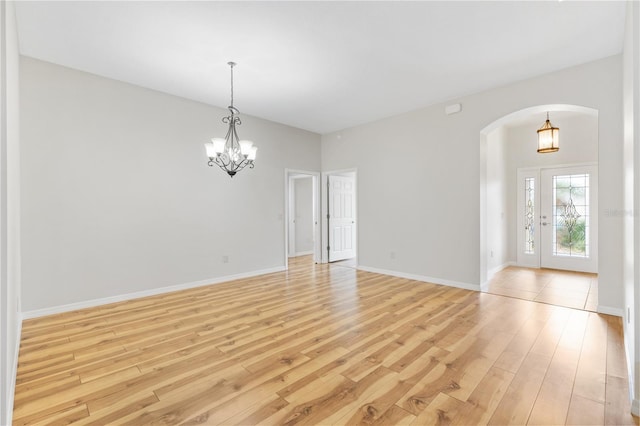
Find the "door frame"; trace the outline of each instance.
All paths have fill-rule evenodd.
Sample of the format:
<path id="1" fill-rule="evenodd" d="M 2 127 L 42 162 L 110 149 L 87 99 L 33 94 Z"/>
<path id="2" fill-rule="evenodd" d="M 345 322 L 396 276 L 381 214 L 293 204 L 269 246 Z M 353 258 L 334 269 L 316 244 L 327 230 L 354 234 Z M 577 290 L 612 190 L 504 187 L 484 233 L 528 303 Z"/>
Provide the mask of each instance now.
<path id="1" fill-rule="evenodd" d="M 541 242 L 542 238 L 541 231 L 541 193 L 542 188 L 541 175 L 543 170 L 568 168 L 577 167 L 594 167 L 598 173 L 598 162 L 585 162 L 581 163 L 576 163 L 552 165 L 537 167 L 525 167 L 517 169 L 516 184 L 517 191 L 516 202 L 516 262 L 516 266 L 538 268 L 543 267 L 541 257 Z M 522 233 L 523 225 L 521 208 L 523 199 L 521 188 L 521 178 L 534 176 L 537 187 L 535 191 L 535 205 L 534 212 L 537 228 L 535 234 L 535 238 L 538 243 L 538 248 L 533 255 L 527 255 L 522 252 Z M 595 198 L 592 200 L 590 209 L 598 215 L 599 211 L 598 176 L 596 176 L 596 185 Z M 599 253 L 598 252 L 598 226 L 592 231 L 591 238 L 594 242 L 594 246 L 596 259 L 595 263 L 597 271 Z M 596 215 L 596 223 L 600 220 Z"/>
<path id="2" fill-rule="evenodd" d="M 293 169 L 285 169 L 284 178 L 284 261 L 285 269 L 289 268 L 289 220 L 291 204 L 291 196 L 290 185 L 295 176 L 306 175 L 312 177 L 313 210 L 314 218 L 314 240 L 313 259 L 315 263 L 321 263 L 321 236 L 320 232 L 321 228 L 320 211 L 321 213 L 320 188 L 321 176 L 319 172 Z"/>
<path id="3" fill-rule="evenodd" d="M 314 208 L 315 204 L 313 197 L 315 192 L 314 185 L 314 177 L 306 174 L 294 174 L 290 174 L 288 183 L 289 187 L 289 201 L 288 220 L 287 224 L 288 230 L 288 257 L 296 257 L 298 254 L 298 250 L 296 246 L 296 232 L 295 219 L 296 203 L 298 195 L 295 190 L 295 182 L 301 179 L 311 179 L 312 192 L 312 196 L 311 200 L 312 204 L 312 222 L 317 221 L 318 215 Z M 317 223 L 312 224 L 313 230 L 314 246 L 315 246 L 316 228 Z"/>
<path id="4" fill-rule="evenodd" d="M 321 263 L 328 263 L 328 255 L 327 248 L 329 244 L 328 234 L 329 230 L 327 217 L 328 213 L 328 193 L 327 188 L 329 175 L 338 175 L 353 174 L 355 189 L 354 187 L 355 223 L 355 253 L 356 267 L 359 263 L 359 219 L 358 196 L 358 177 L 357 168 L 352 168 L 348 169 L 321 172 L 321 195 L 323 202 L 322 201 L 321 222 Z"/>

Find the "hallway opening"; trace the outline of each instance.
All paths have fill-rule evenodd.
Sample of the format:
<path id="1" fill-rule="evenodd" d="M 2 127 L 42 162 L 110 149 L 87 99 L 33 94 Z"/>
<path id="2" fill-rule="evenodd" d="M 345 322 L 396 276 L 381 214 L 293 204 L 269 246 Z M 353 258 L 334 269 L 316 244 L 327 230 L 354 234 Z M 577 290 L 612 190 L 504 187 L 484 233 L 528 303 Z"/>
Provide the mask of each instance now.
<path id="1" fill-rule="evenodd" d="M 593 311 L 598 311 L 598 266 L 599 262 L 598 213 L 598 197 L 599 123 L 597 110 L 574 105 L 560 105 L 552 104 L 528 108 L 506 115 L 488 126 L 481 133 L 481 156 L 480 181 L 481 289 L 486 292 L 562 306 Z M 554 126 L 560 127 L 560 149 L 556 153 L 537 153 L 537 130 L 545 120 L 548 111 Z"/>

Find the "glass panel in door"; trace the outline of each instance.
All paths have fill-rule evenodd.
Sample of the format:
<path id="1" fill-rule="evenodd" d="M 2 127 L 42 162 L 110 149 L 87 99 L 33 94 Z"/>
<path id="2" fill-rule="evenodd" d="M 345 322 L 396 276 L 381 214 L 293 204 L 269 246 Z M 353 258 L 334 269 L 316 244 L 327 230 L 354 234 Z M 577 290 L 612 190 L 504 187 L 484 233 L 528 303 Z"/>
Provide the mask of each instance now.
<path id="1" fill-rule="evenodd" d="M 552 180 L 553 190 L 553 253 L 557 256 L 589 257 L 589 186 L 590 174 L 578 174 L 576 175 L 565 175 L 553 176 Z"/>

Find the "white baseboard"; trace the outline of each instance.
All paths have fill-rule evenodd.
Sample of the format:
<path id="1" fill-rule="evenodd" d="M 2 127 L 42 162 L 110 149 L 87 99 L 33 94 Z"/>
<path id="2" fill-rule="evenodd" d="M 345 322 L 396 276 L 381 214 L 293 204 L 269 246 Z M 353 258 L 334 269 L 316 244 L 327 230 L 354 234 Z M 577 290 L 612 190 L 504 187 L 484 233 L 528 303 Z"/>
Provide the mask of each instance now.
<path id="1" fill-rule="evenodd" d="M 12 424 L 12 419 L 14 404 L 15 390 L 17 374 L 19 352 L 21 339 L 22 323 L 22 315 L 19 314 L 18 318 L 16 334 L 16 341 L 15 343 L 13 364 L 11 366 L 11 370 L 9 378 L 9 386 L 7 394 L 7 400 L 6 404 L 7 412 L 7 424 Z"/>
<path id="2" fill-rule="evenodd" d="M 437 278 L 407 273 L 376 268 L 361 265 L 357 265 L 357 269 L 369 272 L 409 279 L 436 284 L 476 291 L 480 291 L 480 286 L 476 284 L 472 284 Z"/>
<path id="3" fill-rule="evenodd" d="M 271 268 L 215 278 L 193 282 L 180 284 L 125 294 L 90 300 L 46 308 L 23 312 L 22 319 L 28 319 L 67 312 L 82 309 L 113 303 L 161 294 L 210 285 L 272 273 L 285 271 L 285 266 L 280 266 Z"/>
<path id="4" fill-rule="evenodd" d="M 488 286 L 489 282 L 493 277 L 496 274 L 506 268 L 510 266 L 515 266 L 516 262 L 512 261 L 508 261 L 487 271 L 487 280 L 481 283 L 480 286 L 481 291 L 485 292 L 488 290 Z"/>
<path id="5" fill-rule="evenodd" d="M 632 365 L 628 355 L 629 355 L 629 350 L 628 352 L 625 343 L 625 352 L 627 364 L 628 379 L 629 389 L 629 399 L 631 402 L 631 413 L 636 416 L 640 416 L 640 400 L 637 399 L 635 393 L 635 383 Z"/>
<path id="6" fill-rule="evenodd" d="M 487 279 L 489 280 L 497 273 L 510 266 L 513 266 L 517 263 L 512 261 L 508 261 L 500 265 L 495 267 L 487 271 Z"/>
<path id="7" fill-rule="evenodd" d="M 310 255 L 314 254 L 313 250 L 310 251 L 296 252 L 294 256 L 294 257 Z"/>
<path id="8" fill-rule="evenodd" d="M 611 315 L 620 317 L 624 317 L 624 310 L 620 308 L 611 307 L 602 305 L 598 305 L 597 308 L 597 312 L 599 313 Z"/>

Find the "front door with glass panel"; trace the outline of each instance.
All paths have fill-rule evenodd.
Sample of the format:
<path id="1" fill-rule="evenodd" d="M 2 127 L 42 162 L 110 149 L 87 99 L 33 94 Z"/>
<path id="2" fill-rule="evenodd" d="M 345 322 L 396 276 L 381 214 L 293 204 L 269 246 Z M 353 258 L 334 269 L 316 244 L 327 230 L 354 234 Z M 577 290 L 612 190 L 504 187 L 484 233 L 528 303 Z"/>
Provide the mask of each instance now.
<path id="1" fill-rule="evenodd" d="M 518 170 L 518 262 L 519 266 L 539 267 L 597 273 L 597 167 L 592 165 L 536 170 Z"/>
<path id="2" fill-rule="evenodd" d="M 543 169 L 540 174 L 541 182 L 541 213 L 540 229 L 542 245 L 541 250 L 541 267 L 597 273 L 597 166 L 580 166 L 552 169 Z"/>

